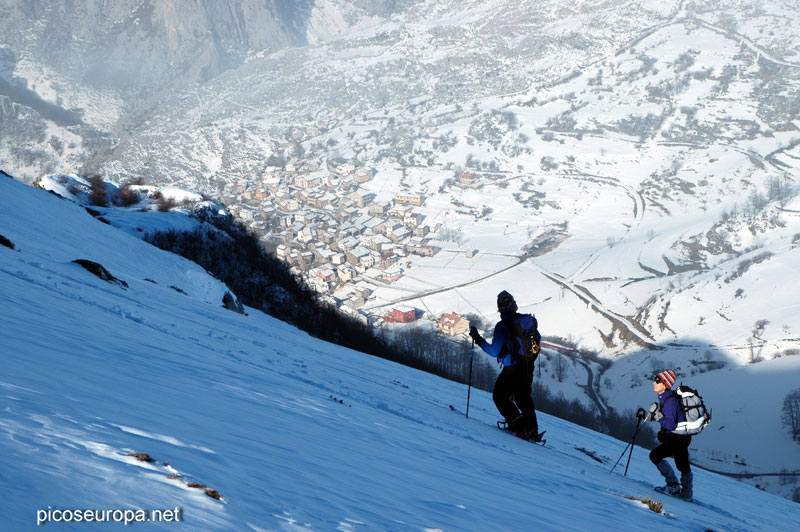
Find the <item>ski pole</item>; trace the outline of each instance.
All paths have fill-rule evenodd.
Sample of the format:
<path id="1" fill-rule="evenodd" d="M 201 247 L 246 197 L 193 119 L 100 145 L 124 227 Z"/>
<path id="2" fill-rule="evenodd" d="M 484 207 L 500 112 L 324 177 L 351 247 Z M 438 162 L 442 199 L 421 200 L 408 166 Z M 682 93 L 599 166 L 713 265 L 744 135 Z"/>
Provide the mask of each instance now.
<path id="1" fill-rule="evenodd" d="M 632 454 L 632 446 L 634 445 L 640 426 L 641 421 L 647 417 L 642 408 L 637 411 L 637 425 L 631 442 L 628 444 L 626 446 L 612 468 L 610 473 L 612 473 L 630 447 L 631 447 L 631 452 L 628 459 L 628 465 L 630 461 L 630 457 Z M 626 466 L 625 477 L 627 472 L 628 466 Z"/>
<path id="2" fill-rule="evenodd" d="M 628 450 L 628 449 L 631 444 L 627 443 L 621 454 L 615 463 L 611 470 L 612 474 L 614 470 L 624 456 Z"/>
<path id="3" fill-rule="evenodd" d="M 629 454 L 624 474 L 626 478 L 633 450 L 635 446 L 635 441 L 637 434 L 638 436 L 639 429 L 641 422 L 641 418 L 638 418 L 636 429 L 632 440 Z"/>
<path id="4" fill-rule="evenodd" d="M 469 379 L 468 384 L 468 393 L 466 411 L 466 418 L 468 419 L 470 399 L 471 389 L 472 370 L 473 366 L 474 341 L 474 340 L 473 339 L 470 354 Z"/>

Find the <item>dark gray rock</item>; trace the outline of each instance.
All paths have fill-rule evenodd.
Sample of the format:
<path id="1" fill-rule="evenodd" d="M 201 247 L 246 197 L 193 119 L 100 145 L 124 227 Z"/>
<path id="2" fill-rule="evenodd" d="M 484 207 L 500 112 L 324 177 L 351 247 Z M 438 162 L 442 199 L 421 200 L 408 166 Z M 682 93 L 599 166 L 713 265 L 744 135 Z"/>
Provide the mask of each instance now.
<path id="1" fill-rule="evenodd" d="M 229 310 L 236 312 L 240 314 L 245 314 L 244 307 L 230 292 L 226 292 L 226 293 L 223 297 L 222 303 L 223 307 Z"/>
<path id="2" fill-rule="evenodd" d="M 98 263 L 84 259 L 75 259 L 73 262 L 81 266 L 88 271 L 102 280 L 114 284 L 116 284 L 124 288 L 128 288 L 128 283 L 115 277 L 105 268 L 105 267 Z"/>

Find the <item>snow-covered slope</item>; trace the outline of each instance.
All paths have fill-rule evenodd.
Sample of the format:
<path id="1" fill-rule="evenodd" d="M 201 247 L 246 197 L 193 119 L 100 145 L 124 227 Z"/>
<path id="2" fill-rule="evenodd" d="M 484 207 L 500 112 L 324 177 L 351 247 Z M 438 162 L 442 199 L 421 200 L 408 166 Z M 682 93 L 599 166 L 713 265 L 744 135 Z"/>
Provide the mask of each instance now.
<path id="1" fill-rule="evenodd" d="M 131 235 L 95 220 L 79 205 L 4 177 L 0 180 L 0 232 L 15 248 L 0 246 L 0 348 L 3 370 L 0 380 L 0 454 L 3 458 L 0 511 L 9 530 L 34 530 L 41 511 L 89 509 L 182 509 L 182 520 L 194 530 L 647 530 L 796 530 L 800 525 L 800 506 L 705 471 L 696 471 L 696 505 L 655 495 L 650 485 L 658 476 L 641 448 L 635 449 L 628 478 L 608 471 L 626 444 L 543 415 L 541 421 L 549 440 L 544 449 L 497 432 L 490 395 L 473 390 L 469 421 L 446 405 L 464 406 L 465 387 L 316 340 L 279 321 L 252 310 L 246 317 L 220 308 L 225 287 L 189 262 L 151 247 Z M 128 287 L 102 281 L 70 261 L 83 258 L 99 262 Z M 654 497 L 664 503 L 663 515 L 625 497 Z M 188 483 L 202 483 L 222 496 L 218 501 Z M 80 529 L 87 524 L 49 523 L 55 529 Z M 128 454 L 147 453 L 157 462 L 142 462 Z M 652 395 L 643 390 L 636 399 L 646 405 Z M 153 529 L 173 529 L 175 523 L 152 524 Z M 576 448 L 596 453 L 599 462 Z"/>

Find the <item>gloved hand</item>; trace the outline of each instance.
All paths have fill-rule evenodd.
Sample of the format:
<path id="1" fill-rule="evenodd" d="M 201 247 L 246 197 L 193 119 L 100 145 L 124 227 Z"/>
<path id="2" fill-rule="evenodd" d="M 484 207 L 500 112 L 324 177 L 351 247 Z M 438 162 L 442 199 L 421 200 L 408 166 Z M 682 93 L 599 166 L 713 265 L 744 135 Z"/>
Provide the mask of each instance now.
<path id="1" fill-rule="evenodd" d="M 647 416 L 648 414 L 649 413 L 642 408 L 640 408 L 637 410 L 636 417 L 639 419 L 645 419 Z"/>
<path id="2" fill-rule="evenodd" d="M 658 402 L 653 402 L 649 407 L 649 411 L 651 415 L 651 421 L 658 421 L 664 417 L 660 410 Z"/>
<path id="3" fill-rule="evenodd" d="M 480 346 L 484 341 L 484 340 L 477 330 L 475 326 L 471 326 L 469 331 L 469 335 L 473 340 L 474 342 Z"/>

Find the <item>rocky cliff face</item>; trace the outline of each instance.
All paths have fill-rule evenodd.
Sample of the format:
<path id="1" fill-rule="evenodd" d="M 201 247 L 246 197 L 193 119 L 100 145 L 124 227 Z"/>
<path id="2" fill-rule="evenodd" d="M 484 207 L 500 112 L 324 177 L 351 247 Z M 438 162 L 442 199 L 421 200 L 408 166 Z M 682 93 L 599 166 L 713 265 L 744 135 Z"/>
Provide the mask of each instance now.
<path id="1" fill-rule="evenodd" d="M 178 80 L 183 84 L 202 82 L 239 63 L 249 51 L 269 51 L 306 43 L 305 23 L 310 15 L 314 0 L 245 0 L 235 3 L 208 1 L 121 0 L 113 2 L 94 0 L 75 2 L 64 0 L 52 2 L 0 0 L 0 10 L 4 13 L 0 27 L 7 45 L 78 81 L 125 91 L 145 90 Z"/>
<path id="2" fill-rule="evenodd" d="M 141 125 L 152 119 L 152 111 L 171 95 L 195 91 L 226 72 L 232 72 L 254 57 L 266 57 L 275 52 L 333 39 L 366 18 L 376 22 L 406 9 L 422 0 L 240 0 L 232 3 L 213 0 L 47 0 L 0 0 L 0 95 L 3 99 L 0 121 L 5 146 L 0 148 L 0 167 L 11 168 L 23 179 L 35 178 L 43 168 L 49 171 L 80 171 L 100 138 L 113 136 L 112 146 L 125 141 Z M 25 138 L 17 138 L 12 131 L 26 131 Z M 13 105 L 23 106 L 23 113 Z"/>

